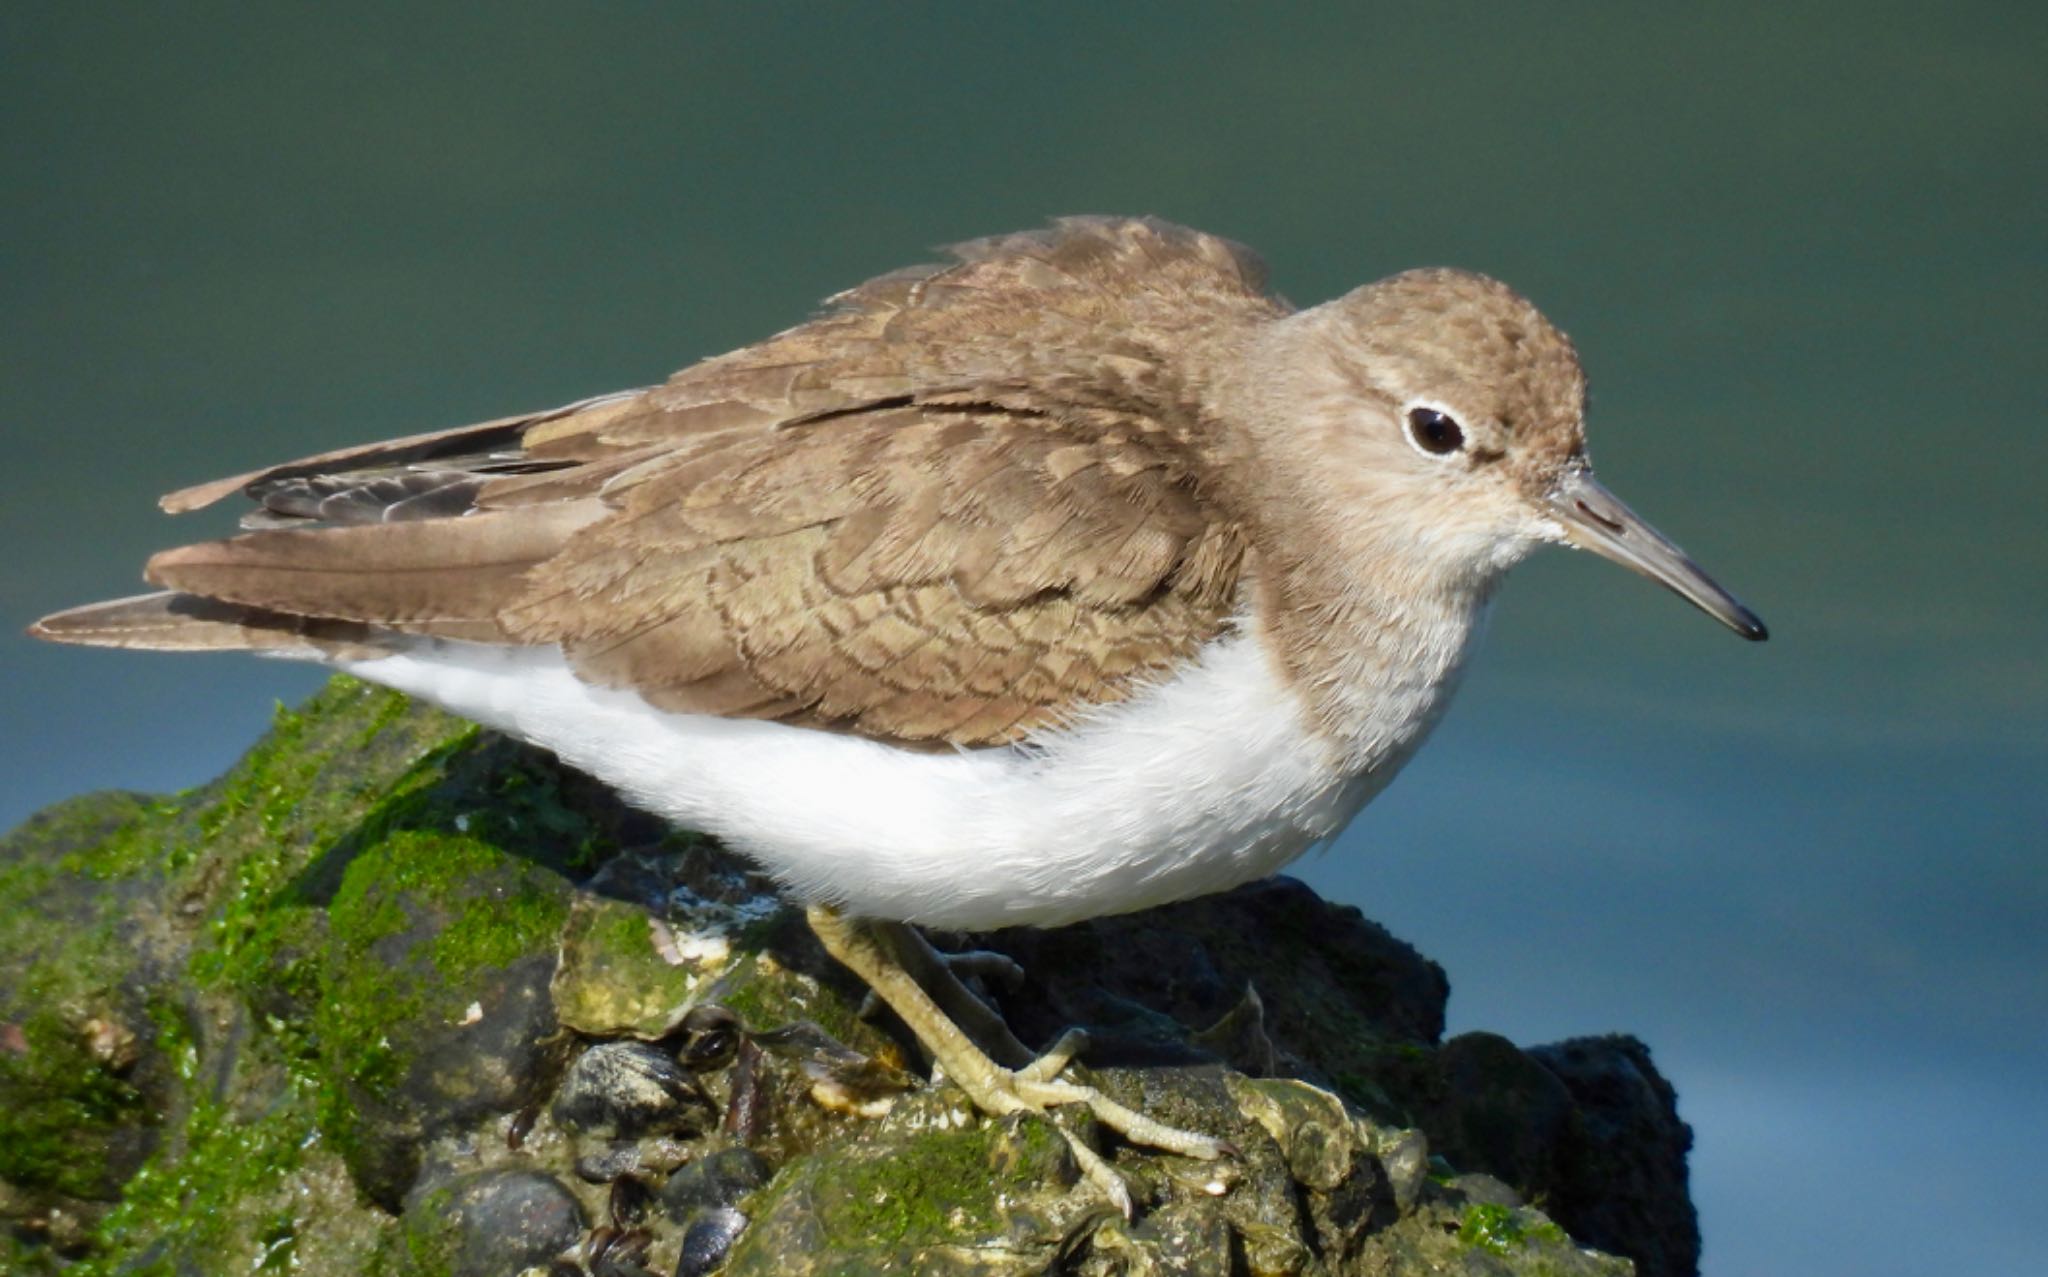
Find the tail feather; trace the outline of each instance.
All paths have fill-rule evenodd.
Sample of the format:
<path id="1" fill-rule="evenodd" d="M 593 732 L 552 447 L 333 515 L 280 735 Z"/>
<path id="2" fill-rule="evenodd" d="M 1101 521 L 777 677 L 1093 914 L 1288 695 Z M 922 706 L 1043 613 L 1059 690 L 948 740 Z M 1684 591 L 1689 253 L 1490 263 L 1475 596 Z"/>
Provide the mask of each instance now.
<path id="1" fill-rule="evenodd" d="M 81 606 L 44 617 L 29 627 L 28 633 L 35 638 L 76 645 L 167 651 L 244 651 L 315 660 L 375 656 L 383 652 L 373 628 L 360 624 L 281 614 L 172 591 L 165 591 Z"/>
<path id="2" fill-rule="evenodd" d="M 522 589 L 526 570 L 556 554 L 571 535 L 604 512 L 600 502 L 590 499 L 513 512 L 487 512 L 465 517 L 333 527 L 258 531 L 164 551 L 152 557 L 143 573 L 151 585 L 288 616 L 318 616 L 459 638 L 503 638 L 495 617 Z"/>

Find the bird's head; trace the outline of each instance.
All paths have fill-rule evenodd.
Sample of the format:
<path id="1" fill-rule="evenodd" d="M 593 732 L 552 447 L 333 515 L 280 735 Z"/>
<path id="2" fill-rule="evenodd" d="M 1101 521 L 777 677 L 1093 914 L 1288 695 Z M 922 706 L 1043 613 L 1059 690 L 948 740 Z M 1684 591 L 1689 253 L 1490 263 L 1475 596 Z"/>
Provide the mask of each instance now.
<path id="1" fill-rule="evenodd" d="M 1665 585 L 1748 639 L 1767 637 L 1762 621 L 1595 479 L 1585 448 L 1585 379 L 1572 343 L 1524 298 L 1496 280 L 1461 270 L 1425 269 L 1404 272 L 1274 322 L 1251 350 L 1233 389 L 1261 464 L 1290 471 L 1283 480 L 1305 515 L 1328 530 L 1332 552 L 1344 540 L 1388 574 L 1484 588 L 1507 567 L 1546 541 L 1588 549 Z"/>

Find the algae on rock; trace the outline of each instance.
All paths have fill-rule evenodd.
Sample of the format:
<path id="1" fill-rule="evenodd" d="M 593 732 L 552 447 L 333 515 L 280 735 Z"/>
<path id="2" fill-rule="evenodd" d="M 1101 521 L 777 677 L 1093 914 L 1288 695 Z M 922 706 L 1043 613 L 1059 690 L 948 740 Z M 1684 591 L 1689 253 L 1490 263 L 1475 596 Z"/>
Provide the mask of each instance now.
<path id="1" fill-rule="evenodd" d="M 0 1269 L 31 1273 L 408 1272 L 820 1272 L 1609 1273 L 1629 1268 L 1578 1243 L 1634 1256 L 1645 1274 L 1693 1272 L 1698 1238 L 1684 1190 L 1685 1129 L 1640 1043 L 1600 1038 L 1527 1052 L 1484 1034 L 1442 1042 L 1443 973 L 1359 915 L 1282 878 L 1129 918 L 972 938 L 1023 963 L 1029 980 L 996 998 L 1027 1042 L 1079 1023 L 1096 1039 L 1081 1072 L 1119 1100 L 1231 1139 L 1239 1156 L 1204 1164 L 1119 1145 L 1078 1114 L 984 1120 L 953 1089 L 914 1086 L 905 1039 L 859 1015 L 861 991 L 751 869 L 701 838 L 669 831 L 553 759 L 382 691 L 339 677 L 215 783 L 172 798 L 95 794 L 41 812 L 0 843 Z M 1127 1221 L 1089 1194 L 1053 1121 L 1091 1138 L 1129 1182 L 1140 1210 Z M 628 1068 L 572 1067 L 598 1047 Z"/>

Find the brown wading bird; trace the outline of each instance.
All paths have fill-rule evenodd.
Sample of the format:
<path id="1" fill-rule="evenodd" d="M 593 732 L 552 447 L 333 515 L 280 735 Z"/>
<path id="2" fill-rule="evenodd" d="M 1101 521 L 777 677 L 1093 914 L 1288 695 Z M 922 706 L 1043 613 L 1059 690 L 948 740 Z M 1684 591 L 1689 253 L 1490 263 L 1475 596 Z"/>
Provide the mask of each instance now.
<path id="1" fill-rule="evenodd" d="M 327 453 L 170 494 L 163 508 L 183 513 L 237 493 L 254 502 L 241 535 L 158 553 L 145 574 L 162 592 L 60 612 L 33 627 L 43 639 L 116 647 L 248 651 L 320 662 L 407 692 L 552 751 L 655 814 L 717 836 L 776 875 L 831 953 L 869 982 L 980 1109 L 994 1115 L 1081 1103 L 1129 1140 L 1204 1159 L 1225 1149 L 1213 1136 L 1168 1127 L 1062 1075 L 1082 1041 L 1072 1033 L 1035 1061 L 906 923 L 962 930 L 1065 923 L 1215 892 L 1273 872 L 1342 827 L 1414 751 L 1444 709 L 1495 581 L 1539 543 L 1589 548 L 1670 587 L 1748 639 L 1766 637 L 1760 621 L 1593 479 L 1583 440 L 1584 379 L 1572 345 L 1528 301 L 1495 280 L 1455 270 L 1411 270 L 1300 311 L 1265 290 L 1262 263 L 1233 242 L 1155 220 L 1077 218 L 956 247 L 952 263 L 899 270 L 840 295 L 811 323 L 678 372 L 667 383 L 538 413 Z M 1070 1132 L 1089 1178 L 1128 1209 L 1120 1179 Z"/>

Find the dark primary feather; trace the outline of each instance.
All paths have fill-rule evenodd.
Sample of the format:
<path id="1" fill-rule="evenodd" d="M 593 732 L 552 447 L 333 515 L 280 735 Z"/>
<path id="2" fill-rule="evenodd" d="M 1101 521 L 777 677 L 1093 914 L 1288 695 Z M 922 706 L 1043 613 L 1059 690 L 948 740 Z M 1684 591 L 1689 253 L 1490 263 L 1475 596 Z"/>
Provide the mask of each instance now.
<path id="1" fill-rule="evenodd" d="M 297 522 L 349 525 L 453 517 L 469 511 L 488 476 L 465 471 L 409 470 L 396 472 L 329 475 L 267 479 L 248 486 L 248 495 L 259 503 L 262 511 L 243 516 L 242 527 L 281 526 Z"/>

